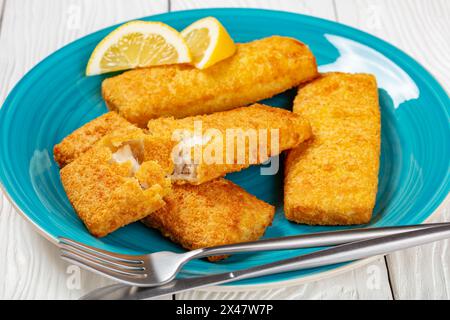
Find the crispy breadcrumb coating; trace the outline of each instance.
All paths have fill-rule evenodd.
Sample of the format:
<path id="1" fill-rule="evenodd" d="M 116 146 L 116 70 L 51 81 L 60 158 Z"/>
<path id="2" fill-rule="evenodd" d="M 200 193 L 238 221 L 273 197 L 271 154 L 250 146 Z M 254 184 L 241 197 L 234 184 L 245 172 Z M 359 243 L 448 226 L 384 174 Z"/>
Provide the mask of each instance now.
<path id="1" fill-rule="evenodd" d="M 238 186 L 224 179 L 219 179 L 197 186 L 187 184 L 182 186 L 172 186 L 172 191 L 168 190 L 169 184 L 165 176 L 173 173 L 173 165 L 170 156 L 173 145 L 168 127 L 172 121 L 160 119 L 165 124 L 151 134 L 145 134 L 140 128 L 129 128 L 125 119 L 124 126 L 103 136 L 107 128 L 101 128 L 102 124 L 107 126 L 108 122 L 95 120 L 97 131 L 93 130 L 90 123 L 78 129 L 76 135 L 86 137 L 86 141 L 74 138 L 64 140 L 65 148 L 60 149 L 62 159 L 72 158 L 72 161 L 61 170 L 61 180 L 71 203 L 92 234 L 101 237 L 124 225 L 133 222 L 146 216 L 146 225 L 151 224 L 185 247 L 190 248 L 255 240 L 262 236 L 267 226 L 272 222 L 274 207 L 257 199 Z M 236 124 L 237 126 L 246 125 L 245 118 L 258 117 L 263 123 L 277 121 L 289 112 L 266 107 L 251 108 L 246 109 Z M 219 115 L 217 119 L 206 117 L 207 128 L 221 123 L 226 128 L 223 117 Z M 193 119 L 185 119 L 180 126 L 188 129 Z M 297 143 L 299 137 L 291 136 L 284 143 Z M 298 120 L 299 116 L 293 116 L 289 123 L 294 128 Z M 81 150 L 81 146 L 89 150 L 82 154 L 72 150 Z M 155 219 L 150 219 L 149 215 L 159 214 Z M 153 211 L 165 204 L 164 209 Z M 224 257 L 212 257 L 213 261 Z M 240 114 L 238 109 L 234 114 Z M 92 145 L 87 145 L 88 140 Z"/>
<path id="2" fill-rule="evenodd" d="M 175 170 L 172 176 L 173 181 L 180 183 L 200 184 L 217 178 L 231 172 L 239 171 L 252 165 L 262 163 L 285 150 L 297 147 L 311 136 L 311 129 L 309 123 L 302 117 L 290 111 L 258 104 L 247 107 L 243 107 L 232 110 L 199 116 L 189 117 L 183 119 L 165 118 L 150 120 L 148 124 L 148 134 L 163 140 L 172 141 L 174 151 L 182 144 L 188 145 L 193 140 L 199 140 L 198 144 L 203 145 L 197 162 L 194 153 L 195 146 L 191 147 L 192 152 L 187 159 L 178 164 L 175 163 Z M 192 134 L 188 138 L 173 142 L 174 133 L 186 130 Z M 201 124 L 200 139 L 194 139 L 196 125 Z M 271 130 L 276 130 L 275 140 L 271 140 L 272 135 Z M 242 137 L 241 143 L 233 137 Z M 251 137 L 255 138 L 255 143 L 250 143 Z M 217 154 L 208 150 L 218 150 Z M 230 136 L 230 129 L 235 129 Z M 221 157 L 214 157 L 221 152 Z M 176 162 L 181 159 L 172 159 Z M 230 141 L 235 143 L 230 145 Z"/>
<path id="3" fill-rule="evenodd" d="M 262 237 L 267 227 L 271 225 L 275 209 L 274 207 L 258 199 L 230 181 L 220 178 L 197 186 L 189 185 L 174 185 L 172 193 L 165 198 L 166 205 L 157 211 L 146 217 L 143 221 L 147 226 L 160 230 L 164 236 L 168 237 L 173 241 L 180 244 L 186 249 L 191 250 L 206 247 L 237 243 L 257 240 Z M 225 256 L 215 256 L 208 259 L 214 261 L 225 258 Z"/>
<path id="4" fill-rule="evenodd" d="M 175 65 L 146 68 L 132 70 L 111 78 L 105 79 L 102 84 L 102 94 L 107 105 L 111 109 L 116 111 L 132 123 L 144 127 L 150 119 L 172 116 L 179 118 L 222 111 L 249 104 L 275 95 L 318 76 L 315 58 L 306 45 L 292 38 L 274 36 L 237 45 L 237 52 L 233 56 L 218 63 L 204 70 L 200 70 L 188 65 Z"/>
<path id="5" fill-rule="evenodd" d="M 117 137 L 111 140 L 109 136 L 105 136 L 90 149 L 68 164 L 60 170 L 61 181 L 71 203 L 80 218 L 84 223 L 92 235 L 99 237 L 103 237 L 121 227 L 141 219 L 164 205 L 163 197 L 170 193 L 170 181 L 167 177 L 167 171 L 163 169 L 157 161 L 147 161 L 143 160 L 145 144 L 135 136 L 130 141 L 130 136 L 124 136 L 122 140 Z"/>
<path id="6" fill-rule="evenodd" d="M 67 136 L 58 144 L 54 146 L 54 156 L 55 160 L 61 168 L 75 159 L 89 149 L 99 140 L 104 136 L 119 129 L 132 129 L 137 128 L 115 112 L 109 112 L 84 125 Z"/>
<path id="7" fill-rule="evenodd" d="M 143 160 L 148 161 L 152 160 L 159 163 L 177 183 L 185 183 L 200 184 L 248 167 L 253 164 L 260 164 L 285 150 L 296 147 L 311 136 L 311 131 L 308 121 L 294 113 L 281 109 L 257 104 L 251 106 L 202 116 L 187 117 L 183 119 L 161 118 L 149 121 L 147 132 L 132 125 L 112 111 L 90 122 L 76 130 L 68 136 L 59 144 L 54 147 L 54 157 L 61 167 L 72 161 L 92 146 L 106 134 L 110 140 L 116 137 L 120 140 L 126 139 L 133 140 L 135 135 L 145 144 Z M 213 159 L 214 161 L 201 157 L 199 162 L 195 162 L 194 153 L 187 163 L 174 164 L 173 151 L 187 140 L 174 140 L 174 133 L 178 130 L 189 130 L 193 135 L 195 131 L 195 124 L 200 122 L 202 127 L 201 134 L 206 135 L 212 129 L 221 134 L 202 144 L 201 156 L 207 155 L 206 150 L 216 150 L 215 146 L 221 149 L 222 157 Z M 251 135 L 246 135 L 251 129 L 258 134 L 256 144 L 250 144 Z M 235 135 L 227 136 L 227 129 L 236 129 Z M 276 130 L 277 134 L 272 144 L 272 129 Z M 241 144 L 242 148 L 238 149 L 240 137 L 245 144 Z M 234 145 L 226 144 L 232 140 Z M 110 129 L 111 123 L 115 129 Z M 277 148 L 271 148 L 278 143 Z"/>
<path id="8" fill-rule="evenodd" d="M 313 138 L 288 153 L 285 170 L 285 190 L 284 207 L 287 219 L 299 223 L 326 225 L 342 225 L 366 223 L 370 221 L 376 198 L 378 179 L 380 148 L 380 113 L 376 80 L 374 76 L 367 74 L 328 73 L 300 88 L 294 103 L 294 112 L 300 114 L 310 121 L 313 132 Z"/>

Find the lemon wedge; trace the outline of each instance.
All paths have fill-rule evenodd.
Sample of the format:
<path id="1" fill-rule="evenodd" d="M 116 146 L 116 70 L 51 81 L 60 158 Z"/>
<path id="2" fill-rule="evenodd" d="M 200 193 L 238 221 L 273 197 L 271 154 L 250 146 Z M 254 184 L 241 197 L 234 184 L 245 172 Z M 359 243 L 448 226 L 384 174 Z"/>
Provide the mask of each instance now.
<path id="1" fill-rule="evenodd" d="M 102 40 L 96 47 L 91 55 L 86 68 L 86 75 L 95 75 L 104 73 L 141 67 L 191 62 L 191 56 L 187 44 L 179 32 L 167 25 L 159 22 L 132 21 L 122 25 L 113 31 Z"/>
<path id="2" fill-rule="evenodd" d="M 199 20 L 190 25 L 180 33 L 185 39 L 192 56 L 192 62 L 197 68 L 202 69 L 208 68 L 216 63 L 229 57 L 235 53 L 236 49 L 236 45 L 222 24 L 216 19 L 216 18 L 208 17 Z"/>

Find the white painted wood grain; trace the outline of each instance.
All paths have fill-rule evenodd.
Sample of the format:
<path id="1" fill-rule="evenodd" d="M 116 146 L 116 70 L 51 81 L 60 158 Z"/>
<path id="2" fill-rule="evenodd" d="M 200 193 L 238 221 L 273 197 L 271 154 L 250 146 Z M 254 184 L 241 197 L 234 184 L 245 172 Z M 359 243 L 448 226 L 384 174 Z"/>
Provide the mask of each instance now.
<path id="1" fill-rule="evenodd" d="M 419 299 L 446 300 L 450 299 L 450 240 L 445 240 L 395 253 L 388 256 L 387 260 L 393 288 L 394 296 L 397 299 Z M 450 196 L 440 207 L 438 213 L 433 216 L 430 222 L 450 222 Z"/>
<path id="2" fill-rule="evenodd" d="M 57 248 L 39 235 L 34 228 L 17 214 L 2 194 L 0 206 L 0 235 L 1 239 L 0 254 L 2 258 L 0 266 L 0 299 L 74 299 L 95 288 L 112 282 L 102 277 L 96 276 L 91 273 L 67 264 L 60 259 Z"/>
<path id="3" fill-rule="evenodd" d="M 208 300 L 222 299 L 227 300 L 234 300 L 238 299 L 247 300 L 254 300 L 258 299 L 265 300 L 275 299 L 282 300 L 354 300 L 362 299 L 379 300 L 385 300 L 392 299 L 384 258 L 380 258 L 360 268 L 331 277 L 311 282 L 301 285 L 279 286 L 275 288 L 266 289 L 250 290 L 244 287 L 238 289 L 228 290 L 223 288 L 217 289 L 198 290 L 175 295 L 177 300 L 203 299 Z"/>
<path id="4" fill-rule="evenodd" d="M 4 0 L 0 0 L 0 17 L 2 17 L 2 15 L 4 7 Z M 1 24 L 1 19 L 0 22 Z"/>
<path id="5" fill-rule="evenodd" d="M 400 48 L 417 60 L 437 78 L 445 89 L 450 93 L 450 61 L 449 57 L 450 47 L 450 4 L 448 0 L 398 0 L 394 1 L 384 0 L 347 0 L 343 1 L 337 0 L 336 5 L 338 21 L 357 28 L 377 36 Z"/>
<path id="6" fill-rule="evenodd" d="M 11 0 L 6 2 L 0 34 L 0 106 L 14 85 L 27 71 L 44 57 L 66 44 L 86 34 L 107 26 L 126 20 L 168 11 L 167 0 L 148 1 L 144 0 L 86 0 L 80 1 L 40 0 Z M 104 278 L 68 265 L 59 258 L 58 250 L 40 235 L 23 219 L 18 215 L 0 191 L 0 299 L 75 299 L 95 288 L 112 283 Z"/>
<path id="7" fill-rule="evenodd" d="M 336 1 L 337 15 L 339 22 L 347 24 L 375 35 L 393 44 L 406 52 L 418 61 L 435 76 L 445 89 L 450 93 L 450 61 L 449 57 L 450 47 L 450 3 L 446 0 L 423 1 L 419 0 L 399 0 L 395 1 L 381 0 L 348 0 L 344 1 Z M 450 299 L 450 255 L 449 240 L 403 251 L 389 255 L 387 259 L 395 299 Z M 450 201 L 447 200 L 433 217 L 433 221 L 437 222 L 450 221 Z"/>
<path id="8" fill-rule="evenodd" d="M 0 102 L 4 99 L 15 83 L 33 66 L 48 55 L 66 44 L 87 34 L 108 26 L 127 20 L 144 16 L 166 12 L 168 8 L 167 0 L 155 0 L 151 1 L 141 0 L 68 0 L 63 1 L 57 0 L 13 0 L 6 2 L 5 10 L 0 37 L 0 67 L 3 72 L 0 76 Z"/>
<path id="9" fill-rule="evenodd" d="M 259 0 L 210 0 L 206 1 L 198 0 L 171 0 L 171 11 L 205 8 L 230 7 L 238 7 L 255 8 L 268 9 L 293 12 L 306 14 L 331 20 L 335 20 L 332 0 L 267 0 L 263 1 Z"/>

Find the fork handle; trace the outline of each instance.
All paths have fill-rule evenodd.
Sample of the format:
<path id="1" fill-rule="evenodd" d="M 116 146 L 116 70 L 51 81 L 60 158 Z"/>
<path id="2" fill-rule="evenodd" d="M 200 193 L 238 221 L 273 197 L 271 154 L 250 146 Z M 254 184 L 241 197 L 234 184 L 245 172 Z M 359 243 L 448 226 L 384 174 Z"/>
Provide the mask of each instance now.
<path id="1" fill-rule="evenodd" d="M 331 246 L 357 241 L 398 234 L 400 233 L 425 229 L 440 226 L 450 225 L 450 223 L 436 223 L 429 224 L 393 227 L 369 228 L 365 228 L 327 232 L 323 232 L 278 238 L 266 239 L 256 241 L 212 247 L 204 248 L 192 251 L 188 253 L 191 259 L 220 255 L 252 252 L 278 250 Z"/>

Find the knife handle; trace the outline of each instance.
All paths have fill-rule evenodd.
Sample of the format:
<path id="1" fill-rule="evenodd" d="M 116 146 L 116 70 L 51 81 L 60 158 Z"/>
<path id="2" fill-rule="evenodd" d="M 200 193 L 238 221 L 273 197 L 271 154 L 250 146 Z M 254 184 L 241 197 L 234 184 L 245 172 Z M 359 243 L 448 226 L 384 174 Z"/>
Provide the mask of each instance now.
<path id="1" fill-rule="evenodd" d="M 404 232 L 419 230 L 440 226 L 450 225 L 449 223 L 437 223 L 433 224 L 429 224 L 405 226 L 394 227 L 364 228 L 307 234 L 285 237 L 264 239 L 255 241 L 205 248 L 195 250 L 191 252 L 190 259 L 206 257 L 217 255 L 234 254 L 239 253 L 265 251 L 305 248 L 331 246 L 340 245 L 346 243 L 363 240 L 392 235 Z"/>
<path id="2" fill-rule="evenodd" d="M 374 256 L 387 254 L 396 251 L 448 238 L 450 238 L 450 224 L 444 224 L 444 225 L 397 234 L 367 240 L 363 240 L 340 245 L 301 256 L 284 260 L 284 262 L 276 262 L 254 267 L 250 269 L 234 272 L 234 276 L 239 280 L 272 274 L 318 267 L 367 258 Z"/>

